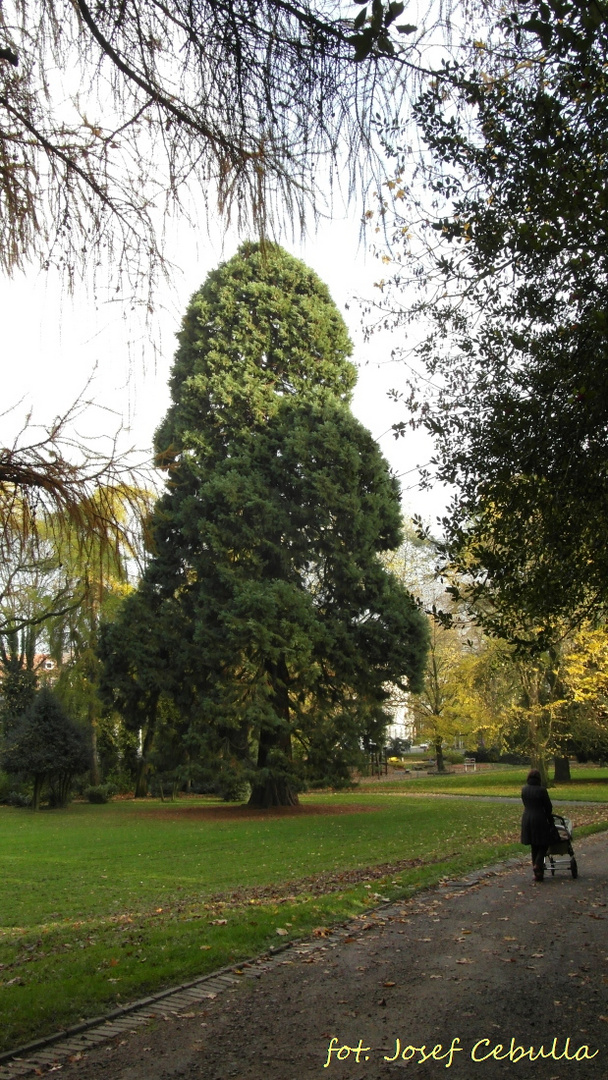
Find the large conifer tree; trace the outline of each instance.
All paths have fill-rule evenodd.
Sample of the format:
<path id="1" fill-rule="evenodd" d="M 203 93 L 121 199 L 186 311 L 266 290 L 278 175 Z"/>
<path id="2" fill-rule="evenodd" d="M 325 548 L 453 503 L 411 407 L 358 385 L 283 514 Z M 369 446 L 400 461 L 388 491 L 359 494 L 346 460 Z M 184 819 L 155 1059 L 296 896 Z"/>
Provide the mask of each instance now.
<path id="1" fill-rule="evenodd" d="M 307 754 L 315 742 L 315 732 L 323 728 L 323 746 L 339 750 L 383 724 L 387 682 L 418 684 L 426 647 L 426 625 L 411 596 L 382 566 L 377 553 L 398 546 L 402 534 L 398 486 L 373 439 L 349 411 L 349 398 L 357 375 L 348 358 L 352 348 L 344 323 L 326 288 L 311 271 L 276 245 L 247 244 L 212 274 L 191 301 L 183 323 L 171 381 L 173 403 L 155 438 L 159 463 L 168 471 L 167 487 L 153 521 L 154 552 L 145 583 L 182 605 L 198 662 L 193 673 L 200 727 L 235 732 L 234 745 L 249 747 L 253 806 L 296 803 L 298 779 L 292 756 L 294 736 Z"/>

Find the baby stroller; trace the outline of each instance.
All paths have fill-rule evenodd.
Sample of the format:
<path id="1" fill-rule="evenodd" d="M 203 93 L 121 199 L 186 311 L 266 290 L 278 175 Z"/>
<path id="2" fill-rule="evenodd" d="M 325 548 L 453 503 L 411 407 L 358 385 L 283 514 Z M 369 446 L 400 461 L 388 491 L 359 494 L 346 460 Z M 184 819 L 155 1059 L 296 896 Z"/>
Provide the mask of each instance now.
<path id="1" fill-rule="evenodd" d="M 560 815 L 553 814 L 554 833 L 552 841 L 547 851 L 545 859 L 545 870 L 549 870 L 553 876 L 556 870 L 570 870 L 573 879 L 577 878 L 578 874 L 577 864 L 572 845 L 573 825 L 571 820 Z"/>

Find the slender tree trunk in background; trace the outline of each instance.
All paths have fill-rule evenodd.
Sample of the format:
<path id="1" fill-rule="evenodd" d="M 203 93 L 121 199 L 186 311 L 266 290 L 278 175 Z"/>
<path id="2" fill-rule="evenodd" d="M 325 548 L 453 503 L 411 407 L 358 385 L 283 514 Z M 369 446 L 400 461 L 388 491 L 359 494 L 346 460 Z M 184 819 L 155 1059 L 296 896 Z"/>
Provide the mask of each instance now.
<path id="1" fill-rule="evenodd" d="M 439 739 L 435 744 L 436 765 L 437 771 L 441 773 L 445 772 L 445 764 L 443 755 L 442 740 L 443 739 Z"/>
<path id="2" fill-rule="evenodd" d="M 549 778 L 545 755 L 542 748 L 536 748 L 531 754 L 531 767 L 536 769 L 540 772 L 541 780 L 541 785 L 545 787 L 549 787 Z"/>
<path id="3" fill-rule="evenodd" d="M 152 749 L 155 731 L 158 695 L 151 705 L 148 721 L 142 747 L 141 755 L 138 760 L 137 765 L 136 779 L 134 795 L 135 798 L 145 798 L 148 793 L 148 789 L 150 769 L 149 756 Z"/>
<path id="4" fill-rule="evenodd" d="M 89 721 L 91 733 L 91 765 L 90 774 L 92 786 L 98 786 L 101 782 L 98 752 L 97 725 L 97 717 L 93 705 L 89 705 Z"/>
<path id="5" fill-rule="evenodd" d="M 42 788 L 44 780 L 44 775 L 36 774 L 34 778 L 34 784 L 32 802 L 32 810 L 38 810 L 40 806 L 40 800 Z"/>
<path id="6" fill-rule="evenodd" d="M 568 756 L 557 756 L 556 754 L 554 761 L 554 782 L 559 783 L 566 783 L 571 781 L 570 764 Z"/>

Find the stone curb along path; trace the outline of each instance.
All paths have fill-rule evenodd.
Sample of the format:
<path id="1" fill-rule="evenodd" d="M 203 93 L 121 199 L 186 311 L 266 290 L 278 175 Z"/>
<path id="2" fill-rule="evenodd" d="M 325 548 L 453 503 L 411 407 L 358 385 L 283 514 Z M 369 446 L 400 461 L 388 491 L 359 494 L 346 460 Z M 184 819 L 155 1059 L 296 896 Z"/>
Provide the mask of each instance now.
<path id="1" fill-rule="evenodd" d="M 496 1080 L 503 1077 L 542 1080 L 608 1080 L 608 835 L 604 833 L 574 843 L 581 875 L 574 881 L 567 871 L 534 884 L 527 858 L 514 859 L 369 910 L 332 931 L 198 981 L 132 1005 L 132 1011 L 75 1035 L 66 1033 L 46 1049 L 26 1050 L 2 1068 L 0 1079 L 61 1069 L 65 1080 L 381 1080 L 401 1080 L 403 1073 L 416 1080 Z"/>
<path id="2" fill-rule="evenodd" d="M 180 1014 L 186 1009 L 215 997 L 245 980 L 257 980 L 276 963 L 283 963 L 283 953 L 296 947 L 300 956 L 319 952 L 360 930 L 356 921 L 338 925 L 330 934 L 314 939 L 295 939 L 262 955 L 219 970 L 211 974 L 125 1005 L 103 1016 L 93 1018 L 11 1051 L 0 1054 L 0 1080 L 9 1080 L 56 1067 L 98 1045 L 116 1037 L 134 1033 L 137 1028 L 157 1019 Z M 461 890 L 469 888 L 483 880 L 526 862 L 525 858 L 513 858 L 473 872 L 458 881 L 446 881 L 431 891 Z M 370 917 L 381 913 L 383 917 L 395 916 L 405 901 L 392 901 L 370 909 L 366 914 Z"/>

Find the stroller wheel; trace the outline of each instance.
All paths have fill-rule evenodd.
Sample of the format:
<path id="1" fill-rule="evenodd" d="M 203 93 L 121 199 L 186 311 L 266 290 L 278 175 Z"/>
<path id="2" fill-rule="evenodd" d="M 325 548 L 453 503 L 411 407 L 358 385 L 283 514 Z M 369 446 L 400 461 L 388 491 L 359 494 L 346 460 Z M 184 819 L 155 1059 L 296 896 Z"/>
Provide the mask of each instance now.
<path id="1" fill-rule="evenodd" d="M 572 856 L 570 866 L 572 878 L 575 879 L 578 877 L 578 870 L 576 858 Z"/>

